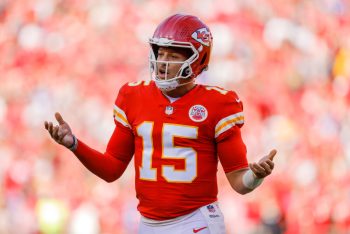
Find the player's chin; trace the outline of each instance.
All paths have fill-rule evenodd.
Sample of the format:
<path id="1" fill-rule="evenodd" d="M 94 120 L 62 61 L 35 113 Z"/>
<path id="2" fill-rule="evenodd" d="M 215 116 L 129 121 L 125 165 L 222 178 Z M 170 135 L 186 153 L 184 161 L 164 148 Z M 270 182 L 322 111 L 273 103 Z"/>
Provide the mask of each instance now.
<path id="1" fill-rule="evenodd" d="M 162 80 L 166 80 L 170 79 L 170 75 L 168 74 L 162 73 L 158 73 L 157 76 L 158 79 Z"/>

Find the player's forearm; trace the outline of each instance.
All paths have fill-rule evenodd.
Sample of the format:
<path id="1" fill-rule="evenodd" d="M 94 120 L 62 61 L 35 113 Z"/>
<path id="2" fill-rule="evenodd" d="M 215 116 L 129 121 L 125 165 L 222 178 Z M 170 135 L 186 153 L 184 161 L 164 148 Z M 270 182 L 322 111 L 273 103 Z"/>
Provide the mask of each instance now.
<path id="1" fill-rule="evenodd" d="M 119 178 L 123 173 L 127 167 L 128 163 L 123 162 L 119 160 L 107 153 L 103 154 L 91 148 L 82 142 L 83 141 L 78 140 L 77 148 L 74 153 L 80 161 L 86 168 L 99 177 L 108 182 L 112 182 Z"/>
<path id="2" fill-rule="evenodd" d="M 241 170 L 235 171 L 227 173 L 226 175 L 229 181 L 232 188 L 237 192 L 241 194 L 245 194 L 250 192 L 252 191 L 261 184 L 262 180 L 263 179 L 258 179 L 254 178 L 249 169 L 243 169 Z"/>

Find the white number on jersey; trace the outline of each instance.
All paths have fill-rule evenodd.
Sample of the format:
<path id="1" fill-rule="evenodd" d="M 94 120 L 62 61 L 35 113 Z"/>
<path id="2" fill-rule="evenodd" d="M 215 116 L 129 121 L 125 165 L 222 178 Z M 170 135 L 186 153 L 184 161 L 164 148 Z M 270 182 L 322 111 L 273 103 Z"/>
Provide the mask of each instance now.
<path id="1" fill-rule="evenodd" d="M 166 181 L 174 183 L 191 183 L 197 176 L 197 152 L 191 147 L 174 146 L 174 137 L 177 137 L 189 139 L 197 139 L 198 135 L 198 128 L 193 126 L 170 124 L 164 123 L 162 131 L 162 158 L 167 159 L 181 159 L 185 161 L 185 169 L 177 170 L 174 166 L 164 165 L 161 167 L 163 177 Z M 152 167 L 152 158 L 154 149 L 152 136 L 154 123 L 152 122 L 144 122 L 136 128 L 137 133 L 142 139 L 143 144 L 142 155 L 142 164 L 139 169 L 140 171 L 140 179 L 144 180 L 157 181 L 157 169 Z"/>

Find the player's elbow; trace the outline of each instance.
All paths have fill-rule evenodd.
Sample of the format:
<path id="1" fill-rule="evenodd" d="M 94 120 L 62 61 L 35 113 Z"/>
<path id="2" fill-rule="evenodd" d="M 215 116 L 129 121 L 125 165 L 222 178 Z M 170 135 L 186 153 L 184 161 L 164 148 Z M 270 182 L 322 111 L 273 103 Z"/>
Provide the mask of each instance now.
<path id="1" fill-rule="evenodd" d="M 244 195 L 251 192 L 252 190 L 253 192 L 253 190 L 246 188 L 242 188 L 238 189 L 235 189 L 236 192 L 242 195 Z"/>
<path id="2" fill-rule="evenodd" d="M 252 191 L 252 190 L 249 189 L 243 186 L 241 185 L 243 184 L 237 183 L 230 183 L 232 189 L 236 192 L 242 195 L 246 194 Z"/>
<path id="3" fill-rule="evenodd" d="M 116 178 L 112 178 L 108 177 L 109 178 L 101 178 L 104 180 L 108 183 L 111 183 L 115 181 L 116 180 L 118 180 Z"/>
<path id="4" fill-rule="evenodd" d="M 119 180 L 120 175 L 112 174 L 111 175 L 107 175 L 101 176 L 99 177 L 101 178 L 108 183 L 111 183 L 117 180 L 118 178 Z"/>

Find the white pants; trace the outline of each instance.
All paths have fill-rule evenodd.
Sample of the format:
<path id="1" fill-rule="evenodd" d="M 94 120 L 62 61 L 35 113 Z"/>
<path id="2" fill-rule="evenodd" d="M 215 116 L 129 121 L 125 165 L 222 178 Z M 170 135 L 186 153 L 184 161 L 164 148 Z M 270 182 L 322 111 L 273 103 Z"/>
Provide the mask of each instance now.
<path id="1" fill-rule="evenodd" d="M 225 230 L 224 219 L 223 215 L 216 201 L 214 203 L 204 206 L 189 214 L 184 216 L 179 217 L 174 219 L 162 221 L 159 221 L 148 219 L 142 216 L 139 228 L 139 234 L 191 234 L 195 233 L 202 234 L 225 234 Z"/>

